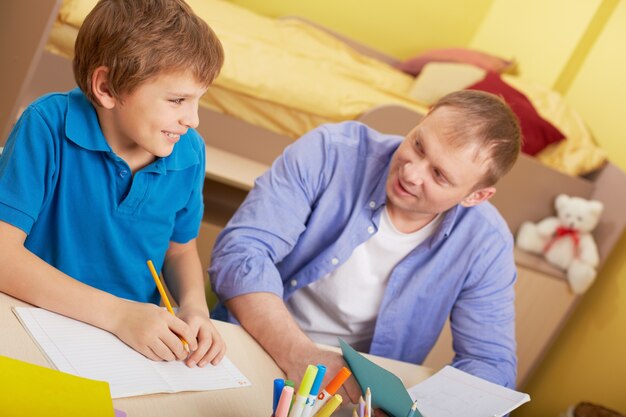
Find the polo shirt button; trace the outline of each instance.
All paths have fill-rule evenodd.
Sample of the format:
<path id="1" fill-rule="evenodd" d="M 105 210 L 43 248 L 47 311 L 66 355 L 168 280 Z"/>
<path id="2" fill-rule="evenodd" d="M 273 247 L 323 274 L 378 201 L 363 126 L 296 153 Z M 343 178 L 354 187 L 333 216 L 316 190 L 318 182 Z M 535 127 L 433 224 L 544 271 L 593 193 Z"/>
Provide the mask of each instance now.
<path id="1" fill-rule="evenodd" d="M 374 227 L 370 225 L 367 229 L 367 230 L 369 234 L 373 234 L 375 230 L 375 228 Z"/>
<path id="2" fill-rule="evenodd" d="M 290 285 L 293 287 L 296 287 L 298 283 L 297 279 L 293 279 L 290 281 Z"/>
<path id="3" fill-rule="evenodd" d="M 337 265 L 339 262 L 338 258 L 332 258 L 331 262 L 333 265 Z"/>
<path id="4" fill-rule="evenodd" d="M 376 204 L 376 202 L 374 201 L 370 201 L 369 203 L 369 207 L 371 208 L 375 208 Z"/>
<path id="5" fill-rule="evenodd" d="M 128 173 L 128 171 L 126 170 L 121 170 L 120 172 L 119 170 L 119 175 L 121 178 L 125 178 L 125 177 Z"/>

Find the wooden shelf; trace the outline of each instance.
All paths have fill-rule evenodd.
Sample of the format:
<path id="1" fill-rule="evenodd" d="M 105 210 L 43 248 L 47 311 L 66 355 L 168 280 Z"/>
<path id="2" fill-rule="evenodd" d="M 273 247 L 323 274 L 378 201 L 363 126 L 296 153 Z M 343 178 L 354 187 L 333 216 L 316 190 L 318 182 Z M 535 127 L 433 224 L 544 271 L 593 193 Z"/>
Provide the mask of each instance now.
<path id="1" fill-rule="evenodd" d="M 248 191 L 253 187 L 255 179 L 267 170 L 269 166 L 259 162 L 207 145 L 206 148 L 206 177 L 215 181 L 221 183 L 243 190 Z"/>

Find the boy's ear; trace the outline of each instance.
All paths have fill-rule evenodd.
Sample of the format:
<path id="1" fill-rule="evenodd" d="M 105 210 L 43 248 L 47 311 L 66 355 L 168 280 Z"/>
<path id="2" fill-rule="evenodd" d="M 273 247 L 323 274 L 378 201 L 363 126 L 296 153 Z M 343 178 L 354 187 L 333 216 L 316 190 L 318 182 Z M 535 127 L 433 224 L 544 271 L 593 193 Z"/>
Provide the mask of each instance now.
<path id="1" fill-rule="evenodd" d="M 92 91 L 96 99 L 100 104 L 102 106 L 107 109 L 111 109 L 116 105 L 116 100 L 110 92 L 108 79 L 109 69 L 105 66 L 100 66 L 93 71 L 91 79 L 91 83 Z"/>
<path id="2" fill-rule="evenodd" d="M 496 190 L 495 187 L 486 187 L 474 191 L 467 196 L 462 200 L 460 204 L 465 207 L 470 207 L 475 206 L 482 202 L 487 200 L 494 195 Z"/>

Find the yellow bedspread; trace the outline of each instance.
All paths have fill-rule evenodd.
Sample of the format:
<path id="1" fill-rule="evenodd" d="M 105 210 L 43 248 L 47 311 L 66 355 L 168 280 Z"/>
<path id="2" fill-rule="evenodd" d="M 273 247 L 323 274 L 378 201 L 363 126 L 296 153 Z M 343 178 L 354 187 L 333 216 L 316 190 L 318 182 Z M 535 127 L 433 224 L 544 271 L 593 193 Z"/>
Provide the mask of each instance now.
<path id="1" fill-rule="evenodd" d="M 415 79 L 381 62 L 358 53 L 331 35 L 298 20 L 268 18 L 223 0 L 186 0 L 196 13 L 212 27 L 222 42 L 225 52 L 225 64 L 219 76 L 202 99 L 201 105 L 295 139 L 322 123 L 355 119 L 363 113 L 379 105 L 398 104 L 423 113 L 427 111 L 426 105 L 409 96 Z M 599 167 L 606 158 L 605 153 L 595 145 L 580 116 L 556 93 L 506 75 L 507 82 L 527 95 L 539 113 L 562 131 L 567 139 L 542 151 L 537 158 L 547 165 L 571 175 L 581 175 Z M 54 53 L 71 58 L 78 29 L 98 0 L 65 0 L 48 41 L 47 48 Z"/>
<path id="2" fill-rule="evenodd" d="M 364 112 L 378 105 L 395 103 L 423 112 L 427 110 L 407 95 L 413 78 L 379 61 L 363 56 L 328 34 L 303 22 L 286 19 L 271 19 L 224 1 L 216 0 L 188 0 L 189 6 L 211 26 L 222 42 L 225 50 L 225 65 L 216 81 L 203 98 L 203 105 L 273 131 L 295 138 L 322 123 L 354 119 Z M 66 0 L 55 23 L 47 46 L 51 51 L 71 58 L 77 30 L 97 0 Z"/>

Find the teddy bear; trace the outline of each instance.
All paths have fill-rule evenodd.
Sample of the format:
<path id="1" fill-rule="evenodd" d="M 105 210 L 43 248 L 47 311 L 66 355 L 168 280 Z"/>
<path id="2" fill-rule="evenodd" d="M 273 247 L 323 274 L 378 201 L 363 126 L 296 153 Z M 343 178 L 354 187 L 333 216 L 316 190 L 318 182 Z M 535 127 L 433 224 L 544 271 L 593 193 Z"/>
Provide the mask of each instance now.
<path id="1" fill-rule="evenodd" d="M 559 194 L 555 201 L 556 217 L 548 217 L 537 223 L 525 222 L 519 228 L 516 239 L 516 244 L 520 249 L 533 253 L 543 255 L 548 262 L 565 271 L 570 287 L 574 293 L 580 294 L 586 291 L 595 278 L 599 259 L 598 250 L 591 232 L 597 225 L 604 207 L 601 202 L 577 197 L 571 197 L 565 194 Z"/>

